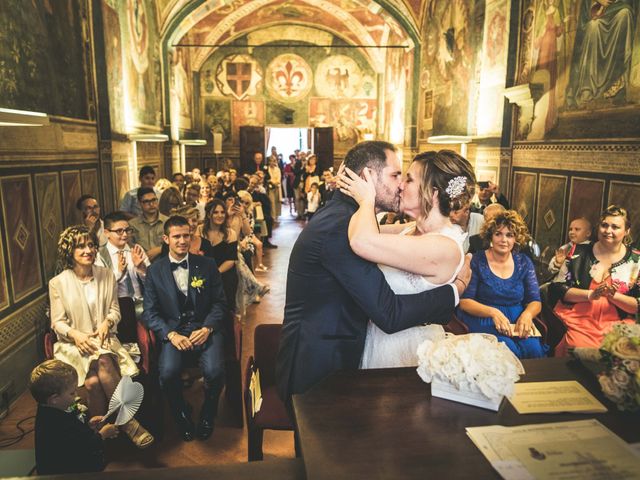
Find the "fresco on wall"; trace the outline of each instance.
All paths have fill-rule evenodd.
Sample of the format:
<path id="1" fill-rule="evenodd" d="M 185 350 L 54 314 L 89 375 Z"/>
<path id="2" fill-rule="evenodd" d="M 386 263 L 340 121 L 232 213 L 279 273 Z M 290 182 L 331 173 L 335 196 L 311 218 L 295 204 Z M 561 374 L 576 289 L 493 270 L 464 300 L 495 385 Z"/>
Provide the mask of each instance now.
<path id="1" fill-rule="evenodd" d="M 304 98 L 310 91 L 313 85 L 313 76 L 311 68 L 303 58 L 296 54 L 286 53 L 278 56 L 271 61 L 266 71 L 266 87 L 269 94 L 278 100 L 288 103 L 294 103 Z"/>
<path id="2" fill-rule="evenodd" d="M 2 205 L 6 230 L 11 281 L 14 301 L 18 301 L 42 287 L 39 249 L 38 245 L 31 178 L 27 175 L 5 177 L 1 179 Z"/>
<path id="3" fill-rule="evenodd" d="M 232 123 L 233 127 L 232 132 L 232 143 L 236 146 L 239 142 L 239 127 L 244 126 L 261 126 L 265 124 L 265 106 L 263 101 L 234 101 L 232 105 L 233 119 Z"/>
<path id="4" fill-rule="evenodd" d="M 81 223 L 82 220 L 80 211 L 76 207 L 77 200 L 82 194 L 81 186 L 80 171 L 75 170 L 62 172 L 63 202 L 63 209 L 65 226 L 75 225 Z"/>
<path id="5" fill-rule="evenodd" d="M 383 114 L 384 122 L 384 137 L 393 144 L 402 144 L 405 140 L 405 120 L 409 80 L 412 76 L 413 54 L 399 49 L 390 49 L 387 53 L 387 61 L 384 80 L 384 110 Z"/>
<path id="6" fill-rule="evenodd" d="M 263 74 L 262 69 L 257 61 L 249 55 L 231 55 L 224 58 L 218 65 L 215 76 L 215 82 L 221 94 L 225 96 L 232 96 L 238 100 L 241 100 L 248 96 L 254 96 L 261 90 Z M 205 72 L 205 76 L 203 84 L 208 94 L 213 93 L 213 85 L 209 86 L 210 76 Z"/>
<path id="7" fill-rule="evenodd" d="M 228 100 L 217 100 L 208 98 L 204 100 L 203 121 L 203 127 L 205 138 L 213 144 L 213 133 L 218 133 L 222 134 L 223 144 L 227 144 L 231 142 L 231 102 Z"/>
<path id="8" fill-rule="evenodd" d="M 171 115 L 177 114 L 178 118 L 179 128 L 185 130 L 190 130 L 192 127 L 192 112 L 193 98 L 192 77 L 190 72 L 189 57 L 189 50 L 177 48 L 170 55 L 170 62 L 171 66 L 170 70 L 172 107 Z"/>
<path id="9" fill-rule="evenodd" d="M 565 195 L 567 183 L 567 177 L 551 175 L 540 174 L 540 183 L 538 191 L 538 198 L 536 214 L 536 232 L 535 237 L 542 250 L 542 256 L 545 260 L 550 258 L 555 252 L 555 249 L 564 243 L 565 239 L 565 233 L 563 228 L 564 222 L 564 215 Z"/>
<path id="10" fill-rule="evenodd" d="M 83 56 L 83 47 L 89 33 L 86 23 L 87 9 L 86 0 L 39 1 L 3 0 L 0 11 L 0 106 L 7 108 L 41 111 L 51 114 L 77 118 L 88 118 L 88 113 Z"/>
<path id="11" fill-rule="evenodd" d="M 118 14 L 116 10 L 110 6 L 107 2 L 103 2 L 102 7 L 104 31 L 105 52 L 107 68 L 107 82 L 109 90 L 109 108 L 112 130 L 118 132 L 124 132 L 124 105 L 123 103 L 124 87 L 122 71 L 122 39 Z"/>
<path id="12" fill-rule="evenodd" d="M 640 101 L 640 33 L 638 29 L 638 11 L 640 4 L 639 0 L 619 0 L 612 2 L 597 2 L 574 0 L 534 0 L 524 18 L 522 43 L 529 53 L 520 63 L 520 83 L 529 83 L 535 105 L 532 112 L 522 110 L 519 120 L 518 138 L 533 140 L 545 138 L 599 138 L 605 136 L 638 136 L 640 128 L 634 120 L 637 116 L 637 106 Z M 610 118 L 611 122 L 600 122 L 603 114 Z"/>
<path id="13" fill-rule="evenodd" d="M 315 78 L 315 85 L 318 96 L 330 98 L 350 98 L 359 97 L 376 98 L 376 85 L 374 79 L 370 76 L 365 76 L 356 62 L 352 59 L 344 55 L 332 55 L 321 61 L 316 69 Z"/>
<path id="14" fill-rule="evenodd" d="M 370 99 L 336 100 L 321 98 L 311 98 L 309 112 L 309 125 L 313 127 L 333 127 L 334 149 L 338 152 L 346 152 L 353 146 L 364 139 L 364 135 L 375 132 L 377 116 L 377 101 Z"/>
<path id="15" fill-rule="evenodd" d="M 432 0 L 425 13 L 422 48 L 422 65 L 426 66 L 421 73 L 421 82 L 420 86 L 422 91 L 432 92 L 433 108 L 432 130 L 429 135 L 466 135 L 468 131 L 469 102 L 472 97 L 475 67 L 474 34 L 475 23 L 473 19 L 476 0 Z M 427 132 L 421 132 L 421 136 L 426 136 Z"/>
<path id="16" fill-rule="evenodd" d="M 62 215 L 60 196 L 60 185 L 59 178 L 57 173 L 44 173 L 35 175 L 35 182 L 39 216 L 39 222 L 41 229 L 43 257 L 44 262 L 45 276 L 47 281 L 55 275 L 55 271 L 57 256 L 57 244 L 60 232 L 63 230 Z"/>
<path id="17" fill-rule="evenodd" d="M 604 180 L 595 179 L 579 178 L 574 177 L 571 181 L 568 216 L 569 220 L 579 217 L 585 217 L 590 221 L 592 225 L 597 225 L 602 208 L 604 196 L 604 188 L 605 184 Z"/>
<path id="18" fill-rule="evenodd" d="M 615 204 L 624 208 L 629 212 L 631 221 L 631 232 L 634 243 L 640 238 L 640 215 L 637 207 L 640 196 L 640 184 L 627 182 L 611 181 L 607 205 Z"/>

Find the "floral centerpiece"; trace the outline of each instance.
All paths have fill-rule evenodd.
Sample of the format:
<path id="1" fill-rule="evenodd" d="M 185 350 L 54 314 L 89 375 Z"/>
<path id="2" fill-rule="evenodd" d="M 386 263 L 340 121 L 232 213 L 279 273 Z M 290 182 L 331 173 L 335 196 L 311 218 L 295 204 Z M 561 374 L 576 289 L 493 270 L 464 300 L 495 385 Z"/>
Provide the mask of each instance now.
<path id="1" fill-rule="evenodd" d="M 629 324 L 619 323 L 605 336 L 600 349 L 590 348 L 574 348 L 573 354 L 584 362 L 597 362 L 599 372 L 598 377 L 600 385 L 605 396 L 615 403 L 619 410 L 634 412 L 640 410 L 640 324 Z"/>
<path id="2" fill-rule="evenodd" d="M 497 411 L 504 396 L 511 397 L 514 391 L 514 385 L 524 373 L 524 368 L 519 360 L 504 343 L 499 342 L 495 336 L 477 333 L 476 334 L 458 335 L 447 334 L 444 338 L 424 341 L 418 348 L 419 363 L 417 371 L 422 380 L 432 384 L 432 395 Z"/>

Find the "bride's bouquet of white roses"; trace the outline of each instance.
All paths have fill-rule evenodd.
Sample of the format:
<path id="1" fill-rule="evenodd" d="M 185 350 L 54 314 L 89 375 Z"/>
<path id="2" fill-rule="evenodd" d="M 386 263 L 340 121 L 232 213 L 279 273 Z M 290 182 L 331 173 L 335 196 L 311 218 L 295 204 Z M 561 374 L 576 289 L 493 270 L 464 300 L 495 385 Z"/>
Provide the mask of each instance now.
<path id="1" fill-rule="evenodd" d="M 427 383 L 443 382 L 449 384 L 463 394 L 480 394 L 493 401 L 499 401 L 504 396 L 511 397 L 514 391 L 514 385 L 524 373 L 524 368 L 519 360 L 504 343 L 499 342 L 495 336 L 487 334 L 476 333 L 464 335 L 454 335 L 448 334 L 443 338 L 432 340 L 425 340 L 418 348 L 419 364 L 417 370 L 420 377 Z"/>
<path id="2" fill-rule="evenodd" d="M 600 385 L 605 396 L 615 403 L 619 410 L 635 412 L 640 409 L 640 324 L 630 324 L 618 323 L 613 328 L 604 338 L 600 348 L 575 348 L 571 353 L 589 366 L 589 363 L 595 364 L 594 370 L 599 371 L 598 378 Z"/>

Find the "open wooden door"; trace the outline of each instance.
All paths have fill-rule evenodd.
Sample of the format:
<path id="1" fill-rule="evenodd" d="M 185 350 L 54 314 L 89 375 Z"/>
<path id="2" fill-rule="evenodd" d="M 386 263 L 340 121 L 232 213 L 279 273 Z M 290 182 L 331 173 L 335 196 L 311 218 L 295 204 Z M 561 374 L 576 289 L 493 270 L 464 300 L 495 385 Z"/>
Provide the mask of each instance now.
<path id="1" fill-rule="evenodd" d="M 264 127 L 246 126 L 240 126 L 239 131 L 240 129 L 240 174 L 247 173 L 254 173 L 256 169 L 254 161 L 254 154 L 257 152 L 261 152 L 264 156 L 265 144 L 265 134 Z"/>
<path id="2" fill-rule="evenodd" d="M 320 173 L 327 169 L 332 168 L 334 163 L 333 154 L 333 127 L 317 127 L 313 129 L 313 148 L 316 155 Z"/>

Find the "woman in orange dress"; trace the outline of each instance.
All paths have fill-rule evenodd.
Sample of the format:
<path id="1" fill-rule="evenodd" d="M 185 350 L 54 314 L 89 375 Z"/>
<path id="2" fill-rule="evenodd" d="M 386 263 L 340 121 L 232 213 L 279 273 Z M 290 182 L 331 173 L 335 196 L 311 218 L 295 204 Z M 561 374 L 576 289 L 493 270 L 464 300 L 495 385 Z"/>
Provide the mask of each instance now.
<path id="1" fill-rule="evenodd" d="M 556 349 L 556 356 L 565 356 L 569 347 L 592 347 L 599 348 L 605 335 L 619 322 L 633 323 L 638 311 L 640 291 L 639 275 L 640 267 L 640 252 L 627 246 L 630 242 L 630 222 L 625 209 L 612 205 L 603 212 L 598 227 L 598 239 L 595 243 L 576 245 L 567 258 L 568 273 L 565 282 L 553 283 L 551 287 L 552 291 L 560 300 L 555 307 L 554 312 L 567 327 L 567 332 Z"/>

